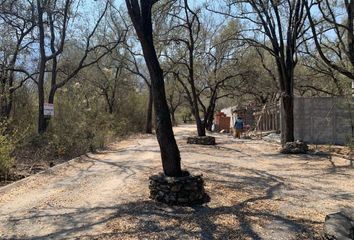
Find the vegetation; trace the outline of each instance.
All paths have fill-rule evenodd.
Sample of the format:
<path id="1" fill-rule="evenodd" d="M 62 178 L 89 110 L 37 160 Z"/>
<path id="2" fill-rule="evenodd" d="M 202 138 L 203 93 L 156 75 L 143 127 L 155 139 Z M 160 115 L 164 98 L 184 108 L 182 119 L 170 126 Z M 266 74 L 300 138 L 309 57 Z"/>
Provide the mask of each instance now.
<path id="1" fill-rule="evenodd" d="M 15 146 L 15 142 L 14 141 L 8 133 L 6 133 L 6 125 L 5 127 L 3 123 L 1 126 L 0 124 L 0 175 L 2 175 L 7 174 L 9 170 L 13 163 L 13 159 L 12 155 L 11 155 L 14 150 Z"/>
<path id="2" fill-rule="evenodd" d="M 0 36 L 0 73 L 1 155 L 0 172 L 7 172 L 14 159 L 20 161 L 32 151 L 34 158 L 50 160 L 77 156 L 88 151 L 95 151 L 118 137 L 138 132 L 156 133 L 161 149 L 163 166 L 167 175 L 181 175 L 180 157 L 171 126 L 191 120 L 195 121 L 199 135 L 204 136 L 212 128 L 215 112 L 226 106 L 253 102 L 259 109 L 266 104 L 273 104 L 281 100 L 284 107 L 286 128 L 283 134 L 283 142 L 294 140 L 293 96 L 344 96 L 351 99 L 351 84 L 353 80 L 353 15 L 354 1 L 347 1 L 343 4 L 330 1 L 272 1 L 268 0 L 256 1 L 214 1 L 194 2 L 186 0 L 173 0 L 148 1 L 130 0 L 120 6 L 118 1 L 40 0 L 2 0 L 0 6 L 0 30 L 7 33 Z M 45 113 L 45 104 L 54 104 L 54 117 Z M 22 140 L 14 140 L 19 133 Z"/>

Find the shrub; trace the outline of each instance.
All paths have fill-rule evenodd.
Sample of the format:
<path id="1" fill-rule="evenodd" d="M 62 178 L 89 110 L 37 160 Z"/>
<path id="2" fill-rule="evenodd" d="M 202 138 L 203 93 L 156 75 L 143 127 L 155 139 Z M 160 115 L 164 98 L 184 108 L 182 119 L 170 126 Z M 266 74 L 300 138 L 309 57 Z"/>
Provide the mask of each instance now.
<path id="1" fill-rule="evenodd" d="M 0 175 L 3 175 L 7 174 L 13 163 L 13 159 L 12 154 L 15 148 L 15 142 L 11 136 L 11 135 L 7 133 L 7 131 L 6 124 L 2 123 L 1 125 L 0 123 Z"/>

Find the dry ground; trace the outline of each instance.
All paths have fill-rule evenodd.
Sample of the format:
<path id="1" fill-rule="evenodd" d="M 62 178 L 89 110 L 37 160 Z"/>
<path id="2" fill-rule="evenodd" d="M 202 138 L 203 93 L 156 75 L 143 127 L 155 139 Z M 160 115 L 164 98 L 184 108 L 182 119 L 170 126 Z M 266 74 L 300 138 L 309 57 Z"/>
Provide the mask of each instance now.
<path id="1" fill-rule="evenodd" d="M 158 146 L 154 136 L 146 135 L 142 137 L 130 139 L 113 145 L 110 150 L 97 154 L 91 154 L 57 166 L 46 172 L 35 175 L 0 189 L 0 239 L 278 239 L 319 239 L 322 225 L 325 215 L 345 207 L 354 206 L 354 170 L 346 159 L 321 157 L 312 155 L 282 155 L 277 153 L 277 145 L 259 140 L 237 140 L 225 135 L 216 135 L 218 146 L 201 146 L 184 144 L 186 137 L 193 134 L 194 126 L 183 126 L 175 129 L 183 160 L 183 167 L 193 172 L 203 173 L 206 183 L 206 189 L 212 201 L 202 206 L 192 207 L 171 207 L 161 204 L 156 204 L 148 199 L 148 175 L 161 171 Z"/>

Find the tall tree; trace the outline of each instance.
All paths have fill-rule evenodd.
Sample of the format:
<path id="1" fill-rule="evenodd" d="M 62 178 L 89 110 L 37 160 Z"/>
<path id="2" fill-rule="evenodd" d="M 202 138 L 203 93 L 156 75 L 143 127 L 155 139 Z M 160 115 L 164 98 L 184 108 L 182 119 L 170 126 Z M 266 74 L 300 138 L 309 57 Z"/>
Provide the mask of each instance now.
<path id="1" fill-rule="evenodd" d="M 39 62 L 38 66 L 39 72 L 37 79 L 38 91 L 38 133 L 42 133 L 46 132 L 50 119 L 44 115 L 45 92 L 44 87 L 46 72 L 50 72 L 50 89 L 47 102 L 53 105 L 57 90 L 65 86 L 70 81 L 83 69 L 96 63 L 118 46 L 124 36 L 124 31 L 121 31 L 117 40 L 109 41 L 102 39 L 102 42 L 97 43 L 93 46 L 93 39 L 101 22 L 104 18 L 110 4 L 109 0 L 106 1 L 104 9 L 98 18 L 93 27 L 82 43 L 82 52 L 80 57 L 70 70 L 60 68 L 60 60 L 63 59 L 63 53 L 68 42 L 67 36 L 69 31 L 70 26 L 73 22 L 74 17 L 73 12 L 74 4 L 80 4 L 79 2 L 71 0 L 49 1 L 37 0 L 36 8 L 37 14 L 37 21 L 36 25 L 39 33 Z M 90 58 L 91 55 L 95 56 Z"/>
<path id="2" fill-rule="evenodd" d="M 169 31 L 170 36 L 168 41 L 178 45 L 183 44 L 183 47 L 175 47 L 180 49 L 176 59 L 170 58 L 173 64 L 179 65 L 174 71 L 177 79 L 182 85 L 186 91 L 193 115 L 195 119 L 197 128 L 198 136 L 206 136 L 205 127 L 205 121 L 202 121 L 200 114 L 200 110 L 198 98 L 199 93 L 197 88 L 196 71 L 196 58 L 197 44 L 200 44 L 201 24 L 199 18 L 200 10 L 195 10 L 190 7 L 188 0 L 184 0 L 180 2 L 178 1 L 177 11 L 171 13 L 173 25 Z"/>
<path id="3" fill-rule="evenodd" d="M 153 32 L 151 15 L 153 4 L 157 2 L 156 0 L 125 0 L 129 15 L 132 21 L 141 45 L 146 63 L 149 71 L 152 87 L 154 107 L 155 107 L 156 121 L 156 133 L 161 152 L 161 156 L 164 173 L 168 176 L 182 176 L 180 153 L 174 136 L 165 91 L 163 71 L 160 66 L 156 52 L 153 39 Z"/>
<path id="4" fill-rule="evenodd" d="M 284 115 L 284 127 L 282 130 L 282 142 L 289 142 L 294 141 L 294 116 L 293 112 L 294 82 L 294 71 L 297 64 L 297 57 L 298 51 L 301 41 L 300 41 L 306 30 L 305 26 L 306 13 L 304 0 L 274 1 L 276 0 L 238 0 L 234 1 L 227 1 L 229 7 L 226 12 L 215 10 L 211 10 L 237 19 L 249 27 L 243 30 L 242 39 L 253 46 L 262 48 L 269 52 L 274 57 L 279 77 L 278 78 L 281 94 L 281 98 Z"/>
<path id="5" fill-rule="evenodd" d="M 13 105 L 13 100 L 15 91 L 22 87 L 25 82 L 35 76 L 35 73 L 29 73 L 25 66 L 24 61 L 29 50 L 34 41 L 31 35 L 35 27 L 33 4 L 31 1 L 14 1 L 6 0 L 1 2 L 0 9 L 0 31 L 7 34 L 2 34 L 0 38 L 0 95 L 0 118 L 9 118 Z"/>
<path id="6" fill-rule="evenodd" d="M 324 64 L 336 71 L 352 80 L 352 87 L 354 89 L 354 0 L 344 0 L 344 4 L 336 1 L 323 0 L 323 1 L 314 0 L 312 1 L 304 0 L 312 33 L 313 40 L 319 55 Z M 348 103 L 350 111 L 352 130 L 352 137 L 354 137 L 354 125 L 352 109 L 352 103 Z M 316 10 L 320 11 L 321 21 L 314 19 L 313 12 Z M 352 89 L 352 93 L 354 95 L 354 90 Z"/>
<path id="7" fill-rule="evenodd" d="M 344 0 L 344 4 L 337 1 L 321 0 L 322 1 L 314 0 L 311 1 L 305 0 L 307 12 L 312 34 L 312 38 L 319 56 L 326 65 L 338 72 L 349 78 L 354 82 L 354 0 Z M 319 19 L 316 19 L 313 12 L 319 12 Z"/>
<path id="8" fill-rule="evenodd" d="M 224 87 L 228 84 L 233 81 L 242 74 L 239 68 L 239 59 L 240 53 L 244 44 L 237 40 L 237 33 L 239 30 L 238 24 L 234 21 L 230 21 L 223 24 L 209 24 L 209 26 L 203 25 L 202 50 L 199 50 L 200 54 L 198 61 L 201 67 L 198 73 L 202 87 L 199 91 L 198 98 L 205 121 L 205 128 L 210 131 L 212 127 L 217 101 L 225 97 L 228 97 L 233 94 Z"/>

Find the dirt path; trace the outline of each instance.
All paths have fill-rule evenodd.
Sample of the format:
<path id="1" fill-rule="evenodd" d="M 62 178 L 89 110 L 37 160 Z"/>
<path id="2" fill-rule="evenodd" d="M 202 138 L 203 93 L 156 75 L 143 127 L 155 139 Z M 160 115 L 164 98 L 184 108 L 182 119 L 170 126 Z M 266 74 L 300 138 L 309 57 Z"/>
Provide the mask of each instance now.
<path id="1" fill-rule="evenodd" d="M 185 145 L 185 138 L 195 130 L 192 126 L 183 126 L 175 129 L 183 160 L 183 166 L 193 172 L 200 172 L 204 174 L 206 182 L 206 188 L 212 200 L 207 205 L 193 208 L 185 207 L 170 207 L 148 201 L 148 175 L 161 171 L 158 146 L 154 136 L 147 136 L 127 140 L 113 145 L 111 150 L 76 159 L 62 165 L 54 167 L 51 171 L 39 174 L 0 189 L 0 239 L 177 239 L 316 239 L 325 215 L 342 207 L 353 206 L 354 198 L 354 169 L 343 159 L 330 159 L 308 155 L 288 156 L 277 154 L 277 145 L 255 140 L 239 141 L 225 135 L 215 135 L 219 144 L 213 147 Z"/>

